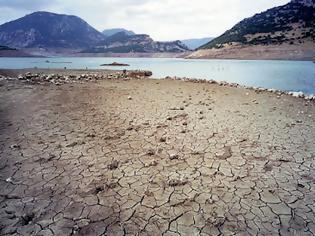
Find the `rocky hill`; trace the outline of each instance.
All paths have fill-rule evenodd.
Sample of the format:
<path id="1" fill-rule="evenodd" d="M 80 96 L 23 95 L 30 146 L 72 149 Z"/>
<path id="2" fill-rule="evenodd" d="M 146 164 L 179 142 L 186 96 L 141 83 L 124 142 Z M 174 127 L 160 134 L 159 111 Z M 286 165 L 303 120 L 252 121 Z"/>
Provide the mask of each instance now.
<path id="1" fill-rule="evenodd" d="M 293 0 L 286 5 L 273 8 L 249 18 L 243 20 L 219 37 L 204 45 L 199 49 L 226 48 L 238 45 L 247 45 L 251 46 L 256 45 L 279 45 L 283 44 L 296 45 L 300 45 L 311 42 L 315 43 L 315 0 Z"/>
<path id="2" fill-rule="evenodd" d="M 24 52 L 37 54 L 39 49 L 45 55 L 51 55 L 55 52 L 59 54 L 66 55 L 69 53 L 81 52 L 86 53 L 163 53 L 165 52 L 172 53 L 186 52 L 190 50 L 184 44 L 179 41 L 165 42 L 155 42 L 149 35 L 141 34 L 135 34 L 134 32 L 119 28 L 106 30 L 101 33 L 95 29 L 79 17 L 52 13 L 48 12 L 35 12 L 13 21 L 0 25 L 0 45 L 12 48 L 23 49 Z"/>
<path id="3" fill-rule="evenodd" d="M 36 12 L 29 15 L 27 15 L 19 19 L 6 23 L 0 26 L 0 45 L 3 45 L 16 48 L 85 48 L 104 39 L 104 35 L 99 32 L 79 17 L 52 13 L 48 12 Z"/>
<path id="4" fill-rule="evenodd" d="M 125 28 L 113 28 L 111 29 L 107 29 L 103 31 L 102 30 L 102 34 L 106 36 L 107 37 L 109 37 L 113 35 L 121 32 L 125 32 L 128 35 L 135 35 L 135 33 L 133 31 L 124 29 Z"/>
<path id="5" fill-rule="evenodd" d="M 184 44 L 179 41 L 163 42 L 154 41 L 149 35 L 144 34 L 140 34 L 130 35 L 125 32 L 120 32 L 111 36 L 100 42 L 95 46 L 87 49 L 82 52 L 87 53 L 150 53 L 171 52 L 176 53 L 190 51 Z"/>

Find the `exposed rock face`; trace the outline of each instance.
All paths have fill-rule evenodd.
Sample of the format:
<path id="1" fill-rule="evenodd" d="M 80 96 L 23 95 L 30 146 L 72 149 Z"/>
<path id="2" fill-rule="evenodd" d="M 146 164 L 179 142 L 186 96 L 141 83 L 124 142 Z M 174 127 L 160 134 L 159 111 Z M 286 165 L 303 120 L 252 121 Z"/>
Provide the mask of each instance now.
<path id="1" fill-rule="evenodd" d="M 245 19 L 219 37 L 206 44 L 199 49 L 223 48 L 240 45 L 276 45 L 280 44 L 299 45 L 308 42 L 315 42 L 315 12 L 314 8 L 315 4 L 315 0 L 292 0 L 291 2 L 283 6 L 273 8 L 249 18 Z"/>
<path id="2" fill-rule="evenodd" d="M 41 47 L 46 48 L 85 48 L 102 40 L 106 37 L 80 18 L 75 16 L 57 14 L 46 12 L 36 12 L 29 15 L 27 15 L 19 19 L 6 23 L 0 26 L 0 44 L 3 45 L 16 48 L 37 48 Z"/>
<path id="3" fill-rule="evenodd" d="M 184 44 L 179 41 L 165 42 L 158 42 L 153 40 L 149 35 L 143 34 L 128 35 L 127 33 L 123 32 L 118 33 L 106 38 L 95 46 L 83 51 L 83 52 L 90 53 L 104 53 L 108 52 L 115 53 L 128 53 L 133 52 L 144 53 L 167 52 L 184 52 L 189 50 Z"/>

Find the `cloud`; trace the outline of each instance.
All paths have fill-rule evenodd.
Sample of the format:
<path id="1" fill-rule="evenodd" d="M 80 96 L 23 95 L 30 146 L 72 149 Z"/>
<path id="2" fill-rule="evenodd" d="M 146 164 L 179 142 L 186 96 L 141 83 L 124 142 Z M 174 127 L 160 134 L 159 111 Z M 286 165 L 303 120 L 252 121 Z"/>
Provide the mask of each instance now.
<path id="1" fill-rule="evenodd" d="M 61 13 L 76 15 L 82 18 L 99 30 L 108 28 L 121 27 L 129 29 L 139 33 L 145 33 L 150 34 L 155 40 L 171 40 L 198 37 L 218 36 L 244 18 L 249 17 L 255 14 L 275 6 L 286 4 L 290 0 L 210 0 L 124 0 L 95 0 L 91 1 L 81 0 L 16 0 L 0 0 L 0 10 L 2 13 L 0 17 L 0 24 L 5 22 L 32 12 L 32 11 L 43 10 Z"/>
<path id="2" fill-rule="evenodd" d="M 52 5 L 53 3 L 54 5 L 54 1 L 46 0 L 0 0 L 0 8 L 14 9 L 17 10 L 35 10 Z"/>

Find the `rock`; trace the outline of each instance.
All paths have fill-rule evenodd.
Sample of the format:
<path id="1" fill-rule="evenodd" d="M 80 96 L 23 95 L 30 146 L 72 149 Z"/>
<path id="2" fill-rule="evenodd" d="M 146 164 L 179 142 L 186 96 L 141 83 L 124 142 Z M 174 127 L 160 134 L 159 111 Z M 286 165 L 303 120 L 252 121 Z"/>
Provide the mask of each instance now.
<path id="1" fill-rule="evenodd" d="M 129 131 L 133 130 L 133 128 L 134 127 L 130 126 L 129 127 L 128 126 L 126 130 Z"/>
<path id="2" fill-rule="evenodd" d="M 86 143 L 83 141 L 75 141 L 71 143 L 65 146 L 68 147 L 73 147 L 77 145 L 82 145 Z"/>
<path id="3" fill-rule="evenodd" d="M 28 225 L 28 224 L 32 223 L 33 219 L 35 218 L 35 214 L 33 213 L 29 213 L 27 214 L 23 214 L 25 215 L 21 216 L 21 222 L 22 226 Z"/>
<path id="4" fill-rule="evenodd" d="M 187 180 L 172 179 L 168 182 L 169 187 L 170 186 L 173 187 L 186 185 L 188 182 Z"/>
<path id="5" fill-rule="evenodd" d="M 312 101 L 315 100 L 315 95 L 312 94 L 304 97 L 306 98 L 304 99 Z"/>
<path id="6" fill-rule="evenodd" d="M 164 137 L 162 137 L 158 140 L 161 142 L 166 142 L 166 138 Z"/>
<path id="7" fill-rule="evenodd" d="M 132 97 L 130 96 L 128 96 L 128 100 L 132 100 Z"/>
<path id="8" fill-rule="evenodd" d="M 6 182 L 11 183 L 13 182 L 12 177 L 10 177 L 6 179 Z"/>
<path id="9" fill-rule="evenodd" d="M 157 166 L 158 164 L 159 163 L 155 160 L 153 160 L 153 161 L 147 164 L 145 164 L 145 167 Z"/>
<path id="10" fill-rule="evenodd" d="M 94 194 L 97 194 L 103 191 L 104 191 L 104 187 L 102 186 L 97 186 L 95 189 Z"/>
<path id="11" fill-rule="evenodd" d="M 134 78 L 149 77 L 152 76 L 153 73 L 150 71 L 142 71 L 138 70 L 136 71 L 130 71 L 127 73 L 125 74 L 129 77 Z"/>
<path id="12" fill-rule="evenodd" d="M 18 75 L 18 79 L 21 80 L 25 80 L 26 78 L 22 75 Z"/>
<path id="13" fill-rule="evenodd" d="M 288 93 L 294 97 L 300 98 L 304 98 L 304 96 L 305 96 L 303 92 L 289 92 L 291 93 Z"/>
<path id="14" fill-rule="evenodd" d="M 304 188 L 306 186 L 302 185 L 304 184 L 298 183 L 298 187 L 300 188 Z"/>
<path id="15" fill-rule="evenodd" d="M 147 155 L 151 156 L 155 155 L 155 151 L 151 148 L 149 148 L 146 153 Z"/>
<path id="16" fill-rule="evenodd" d="M 217 158 L 222 159 L 224 160 L 229 158 L 232 157 L 231 147 L 227 146 L 228 147 L 224 147 L 224 149 L 219 152 L 218 152 L 215 154 Z"/>
<path id="17" fill-rule="evenodd" d="M 273 167 L 269 162 L 267 165 L 266 163 L 263 169 L 267 172 L 272 171 Z"/>
<path id="18" fill-rule="evenodd" d="M 91 133 L 87 135 L 88 136 L 86 137 L 93 138 L 97 136 L 93 133 Z"/>
<path id="19" fill-rule="evenodd" d="M 12 149 L 20 149 L 20 145 L 16 144 L 14 144 L 9 147 Z"/>
<path id="20" fill-rule="evenodd" d="M 116 160 L 115 160 L 107 166 L 109 170 L 113 170 L 118 168 L 119 162 Z"/>
<path id="21" fill-rule="evenodd" d="M 118 186 L 118 182 L 112 180 L 110 181 L 106 184 L 106 186 L 107 188 L 112 189 L 116 188 Z"/>
<path id="22" fill-rule="evenodd" d="M 179 155 L 177 154 L 172 154 L 169 156 L 170 160 L 175 160 L 179 159 Z"/>

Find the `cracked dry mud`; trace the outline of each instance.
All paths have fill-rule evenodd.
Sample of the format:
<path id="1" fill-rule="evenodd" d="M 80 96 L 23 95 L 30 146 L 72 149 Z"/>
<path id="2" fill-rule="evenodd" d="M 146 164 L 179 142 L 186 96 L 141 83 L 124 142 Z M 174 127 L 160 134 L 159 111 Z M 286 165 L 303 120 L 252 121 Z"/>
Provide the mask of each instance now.
<path id="1" fill-rule="evenodd" d="M 314 200 L 315 182 L 314 160 L 315 156 L 315 110 L 314 103 L 284 95 L 280 97 L 266 92 L 259 93 L 239 88 L 220 87 L 216 85 L 164 80 L 133 80 L 129 81 L 100 81 L 96 83 L 66 84 L 59 86 L 32 85 L 4 82 L 0 88 L 1 109 L 0 140 L 0 189 L 0 235 L 206 235 L 315 235 L 315 204 Z"/>

